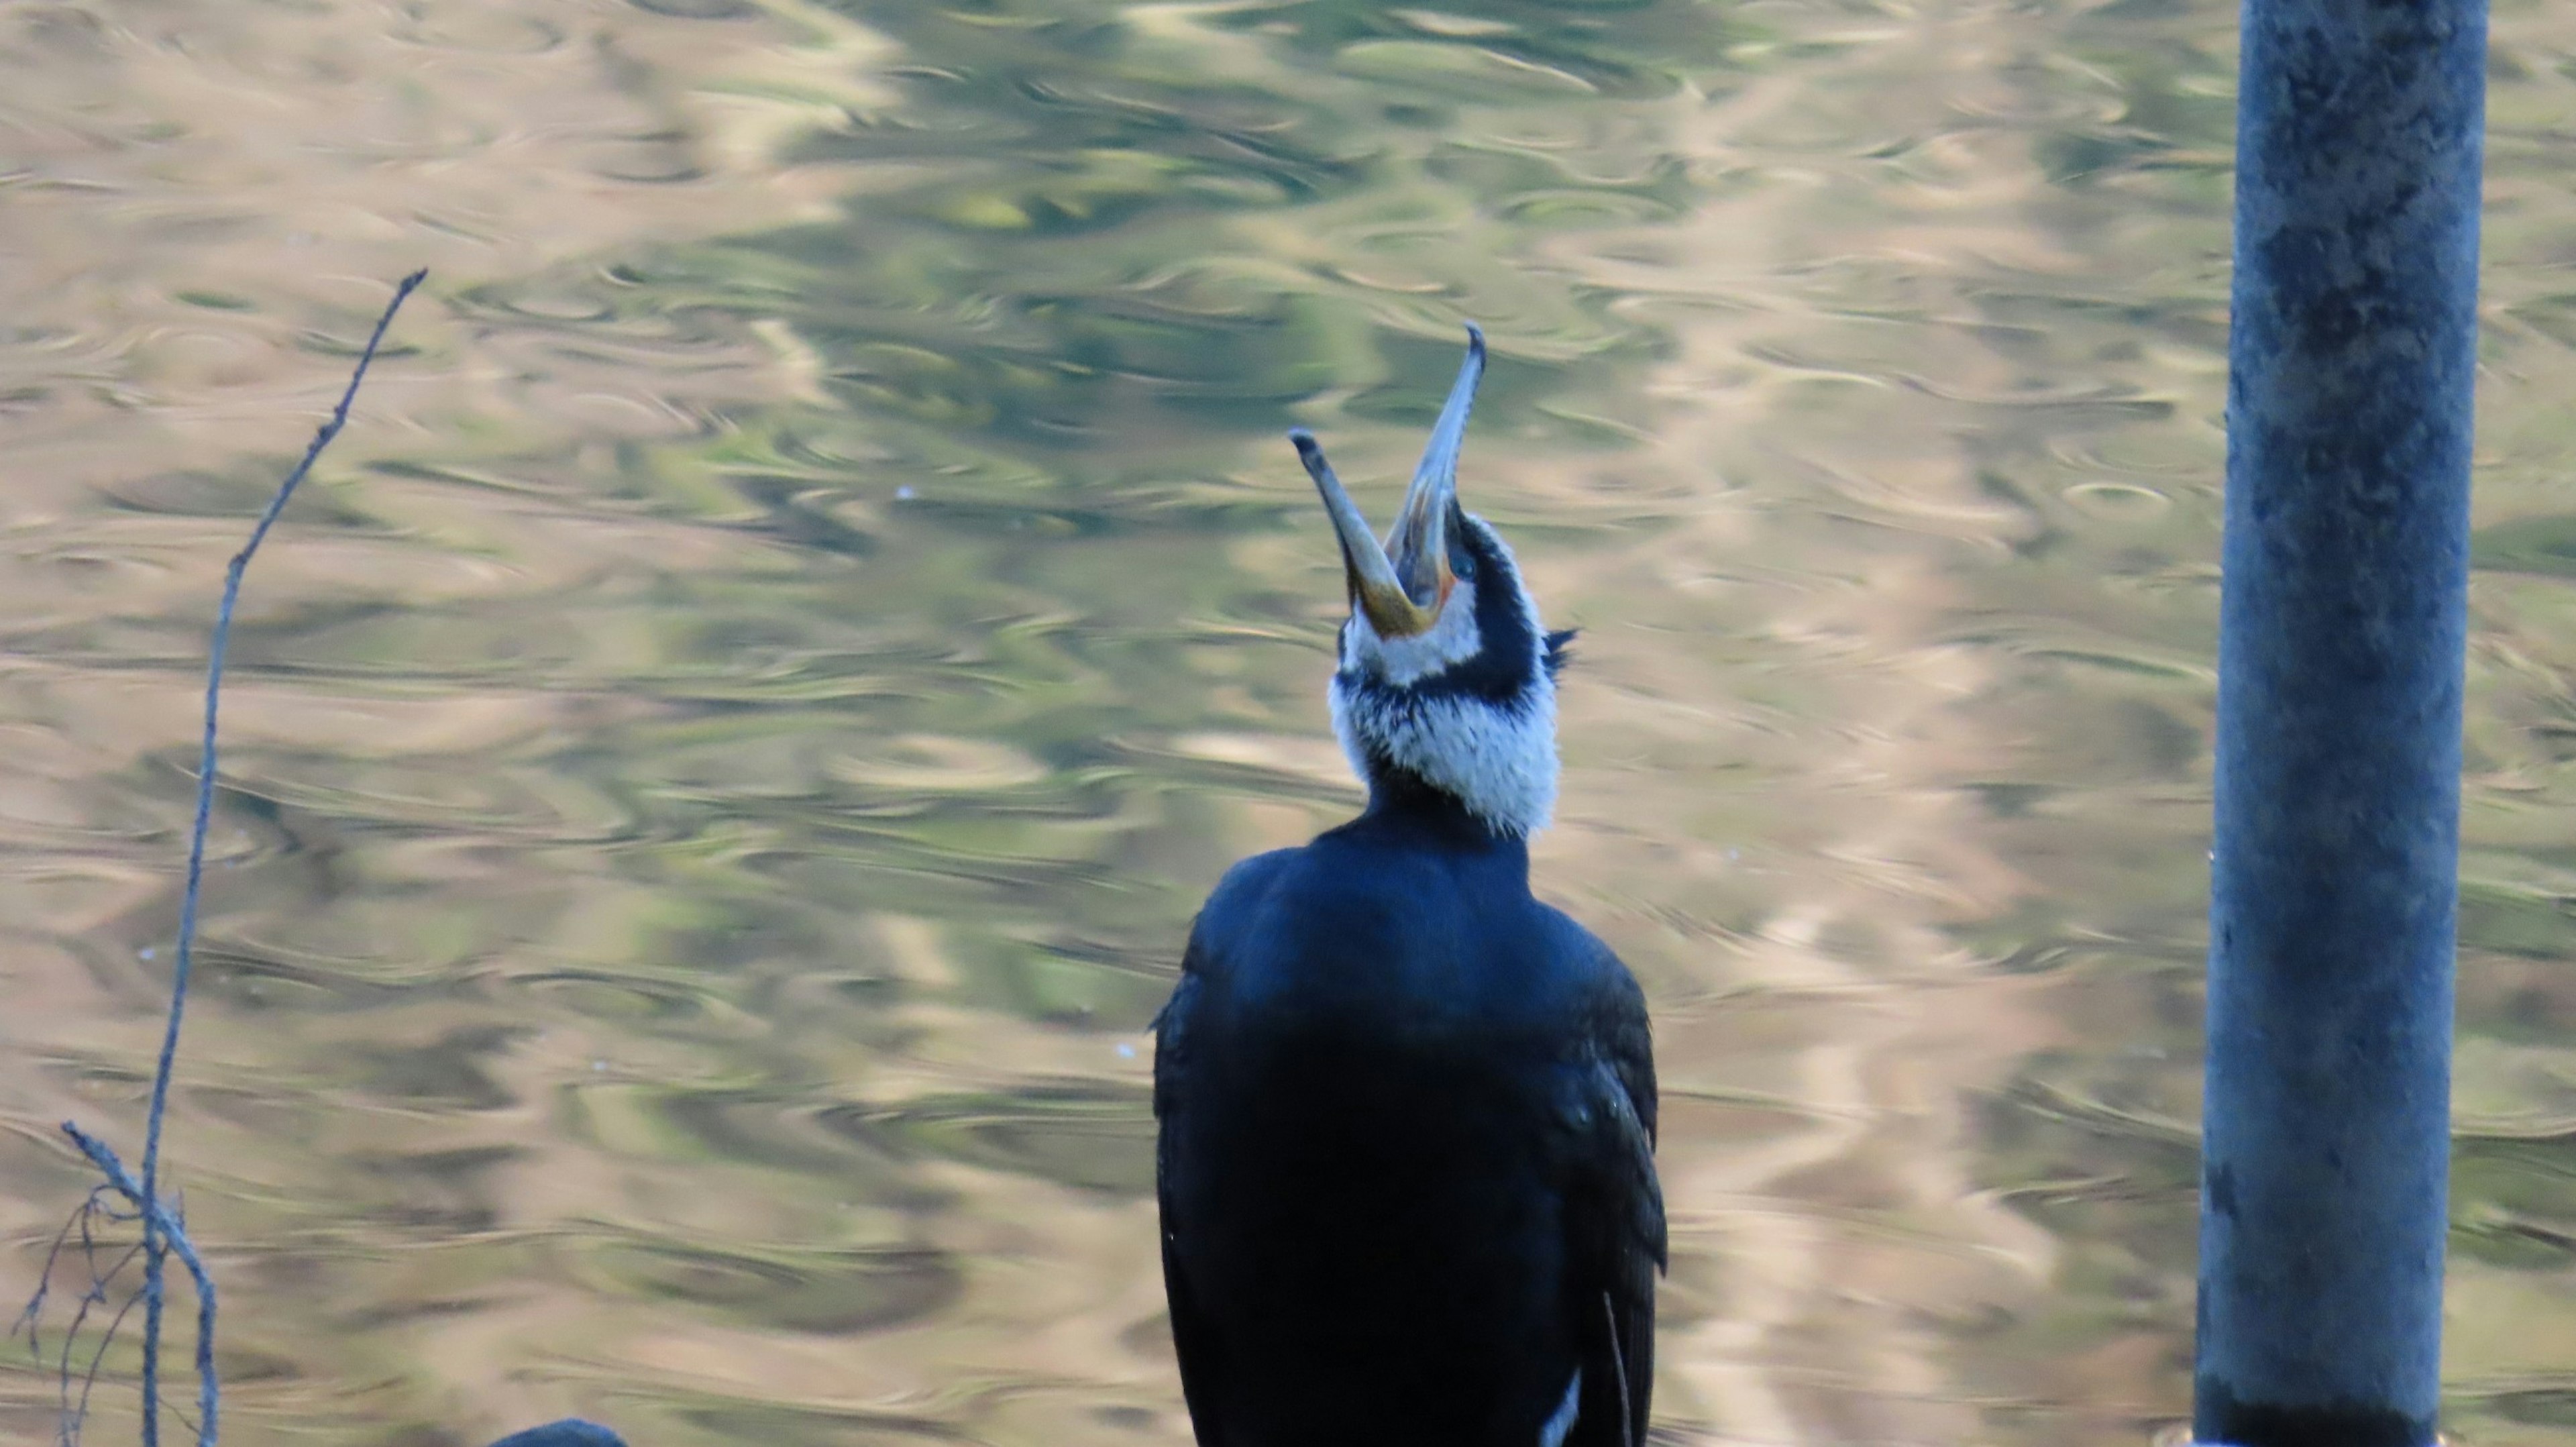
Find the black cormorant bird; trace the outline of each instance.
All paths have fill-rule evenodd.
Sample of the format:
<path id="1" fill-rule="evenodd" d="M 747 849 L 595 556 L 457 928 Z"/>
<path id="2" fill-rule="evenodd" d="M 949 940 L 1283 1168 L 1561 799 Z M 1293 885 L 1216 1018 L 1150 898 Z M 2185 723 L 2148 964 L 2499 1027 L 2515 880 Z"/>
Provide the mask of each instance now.
<path id="1" fill-rule="evenodd" d="M 1468 355 L 1383 548 L 1309 434 L 1290 434 L 1339 535 L 1351 604 L 1329 693 L 1336 732 L 1370 793 L 1364 813 L 1306 845 L 1245 859 L 1226 874 L 1194 923 L 1178 988 L 1157 1020 L 1158 1185 L 1168 1303 L 1187 1403 L 1202 1447 L 1635 1447 L 1644 1440 L 1651 1386 L 1653 1295 L 1667 1240 L 1653 1154 L 1657 1102 L 1646 1010 L 1638 986 L 1610 948 L 1528 890 L 1527 836 L 1548 821 L 1557 782 L 1554 689 L 1568 635 L 1548 633 L 1501 537 L 1456 503 L 1456 462 L 1486 352 L 1472 326 Z"/>

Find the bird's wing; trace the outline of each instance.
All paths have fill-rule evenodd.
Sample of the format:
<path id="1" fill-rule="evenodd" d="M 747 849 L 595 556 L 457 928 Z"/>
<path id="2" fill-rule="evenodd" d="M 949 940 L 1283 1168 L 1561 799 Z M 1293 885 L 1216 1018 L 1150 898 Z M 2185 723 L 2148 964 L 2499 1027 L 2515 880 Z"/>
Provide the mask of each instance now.
<path id="1" fill-rule="evenodd" d="M 1190 1046 L 1188 1024 L 1194 1000 L 1203 987 L 1200 925 L 1194 924 L 1179 984 L 1155 1021 L 1154 1111 L 1158 1121 L 1157 1186 L 1161 1252 L 1171 1329 L 1184 1392 L 1197 1440 L 1203 1443 L 1223 1441 L 1215 1421 L 1217 1392 L 1213 1389 L 1217 1343 L 1200 1310 L 1177 1245 L 1173 1184 L 1176 1178 L 1174 1151 L 1179 1113 L 1185 1106 L 1181 1085 Z"/>
<path id="2" fill-rule="evenodd" d="M 1653 1381 L 1655 1278 L 1666 1264 L 1667 1242 L 1663 1202 L 1654 1163 L 1657 1097 L 1648 1021 L 1641 993 L 1623 968 L 1614 964 L 1614 976 L 1590 1033 L 1592 1054 L 1577 1080 L 1579 1128 L 1567 1193 L 1570 1274 L 1566 1307 L 1583 1350 L 1579 1414 L 1565 1447 L 1643 1447 Z"/>
<path id="3" fill-rule="evenodd" d="M 1193 922 L 1176 991 L 1155 1019 L 1154 1111 L 1158 1121 L 1157 1194 L 1167 1301 L 1180 1373 L 1197 1440 L 1206 1444 L 1226 1440 L 1219 1424 L 1224 1344 L 1203 1310 L 1179 1247 L 1182 1222 L 1176 1214 L 1176 1186 L 1184 1164 L 1176 1159 L 1180 1119 L 1189 1106 L 1184 1085 L 1192 1056 L 1191 1024 L 1212 987 L 1228 971 L 1228 946 L 1252 929 L 1266 893 L 1297 850 L 1279 850 L 1244 859 L 1230 868 Z"/>

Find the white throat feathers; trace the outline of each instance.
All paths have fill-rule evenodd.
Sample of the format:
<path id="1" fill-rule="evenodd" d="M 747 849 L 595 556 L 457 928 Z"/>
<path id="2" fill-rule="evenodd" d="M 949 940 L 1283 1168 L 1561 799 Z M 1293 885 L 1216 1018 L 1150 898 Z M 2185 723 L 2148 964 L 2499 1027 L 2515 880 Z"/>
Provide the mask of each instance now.
<path id="1" fill-rule="evenodd" d="M 1330 687 L 1331 714 L 1337 736 L 1359 777 L 1375 786 L 1389 769 L 1401 770 L 1455 799 L 1497 833 L 1526 836 L 1549 824 L 1559 780 L 1554 673 L 1562 640 L 1547 634 L 1500 538 L 1480 520 L 1461 517 L 1475 534 L 1474 552 L 1490 550 L 1496 563 L 1458 580 L 1434 628 L 1412 637 L 1382 638 L 1364 613 L 1355 612 L 1341 630 L 1340 663 Z"/>
<path id="2" fill-rule="evenodd" d="M 1468 351 L 1430 436 L 1393 529 L 1382 544 L 1308 432 L 1289 434 L 1327 510 L 1341 550 L 1352 611 L 1340 634 L 1340 660 L 1329 691 L 1335 730 L 1355 768 L 1378 795 L 1415 786 L 1452 798 L 1499 835 L 1525 836 L 1549 822 L 1557 786 L 1554 676 L 1566 636 L 1547 634 L 1508 547 L 1491 527 L 1458 506 L 1457 473 L 1464 437 L 1486 359 L 1485 338 L 1470 324 Z"/>

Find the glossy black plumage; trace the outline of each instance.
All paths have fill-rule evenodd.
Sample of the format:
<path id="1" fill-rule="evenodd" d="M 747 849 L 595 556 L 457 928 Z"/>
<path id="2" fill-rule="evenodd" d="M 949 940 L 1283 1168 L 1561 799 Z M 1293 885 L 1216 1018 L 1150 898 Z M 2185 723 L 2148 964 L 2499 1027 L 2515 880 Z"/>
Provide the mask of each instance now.
<path id="1" fill-rule="evenodd" d="M 1656 1099 L 1645 1006 L 1631 976 L 1599 940 L 1528 892 L 1526 842 L 1497 834 L 1443 795 L 1388 779 L 1364 816 L 1300 848 L 1253 857 L 1228 873 L 1194 926 L 1180 987 L 1158 1021 L 1156 1083 L 1166 1278 L 1186 1394 L 1205 1447 L 1333 1443 L 1357 1447 L 1533 1447 L 1580 1367 L 1579 1413 L 1564 1443 L 1603 1447 L 1642 1441 L 1651 1376 L 1653 1278 L 1664 1259 L 1664 1223 L 1651 1157 Z"/>

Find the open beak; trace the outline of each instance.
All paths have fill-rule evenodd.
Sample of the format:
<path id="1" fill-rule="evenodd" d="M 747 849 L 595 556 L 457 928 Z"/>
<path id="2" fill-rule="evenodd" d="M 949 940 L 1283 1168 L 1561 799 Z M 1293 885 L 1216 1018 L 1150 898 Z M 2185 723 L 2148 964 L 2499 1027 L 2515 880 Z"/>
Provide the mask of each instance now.
<path id="1" fill-rule="evenodd" d="M 1455 504 L 1457 465 L 1474 398 L 1486 363 L 1483 333 L 1470 323 L 1468 352 L 1416 471 L 1393 531 L 1381 546 L 1309 432 L 1299 429 L 1289 434 L 1332 519 L 1343 554 L 1351 600 L 1382 638 L 1409 637 L 1426 632 L 1436 623 L 1456 581 L 1447 555 L 1447 519 Z"/>

